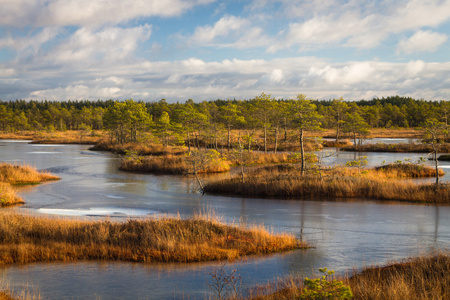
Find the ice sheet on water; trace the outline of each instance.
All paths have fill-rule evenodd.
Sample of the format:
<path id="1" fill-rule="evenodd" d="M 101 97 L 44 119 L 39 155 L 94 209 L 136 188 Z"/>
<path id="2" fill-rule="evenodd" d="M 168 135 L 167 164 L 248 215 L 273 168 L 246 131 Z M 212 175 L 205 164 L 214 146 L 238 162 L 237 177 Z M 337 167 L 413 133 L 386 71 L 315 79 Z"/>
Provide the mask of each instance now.
<path id="1" fill-rule="evenodd" d="M 99 216 L 122 217 L 143 216 L 159 214 L 159 212 L 151 210 L 140 209 L 126 208 L 104 207 L 94 207 L 96 208 L 82 209 L 69 209 L 47 208 L 42 208 L 38 209 L 38 212 L 46 214 L 58 215 L 75 216 Z"/>
<path id="2" fill-rule="evenodd" d="M 58 154 L 62 152 L 58 152 L 42 151 L 35 151 L 31 152 L 27 152 L 27 154 Z"/>
<path id="3" fill-rule="evenodd" d="M 125 197 L 114 195 L 105 195 L 109 198 L 116 199 L 122 199 Z"/>

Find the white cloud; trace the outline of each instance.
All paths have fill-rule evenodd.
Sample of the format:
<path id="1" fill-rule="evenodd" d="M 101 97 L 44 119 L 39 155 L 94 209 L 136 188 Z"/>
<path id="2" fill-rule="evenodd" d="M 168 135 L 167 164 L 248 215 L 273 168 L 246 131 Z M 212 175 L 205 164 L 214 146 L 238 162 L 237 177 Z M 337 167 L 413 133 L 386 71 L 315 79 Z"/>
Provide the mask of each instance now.
<path id="1" fill-rule="evenodd" d="M 363 18 L 356 12 L 350 12 L 339 16 L 339 18 L 334 20 L 332 16 L 320 16 L 312 18 L 302 23 L 293 23 L 289 25 L 288 33 L 286 38 L 289 44 L 296 44 L 302 47 L 310 45 L 337 43 L 353 36 L 361 35 L 369 23 L 372 22 L 372 16 L 370 16 Z"/>
<path id="2" fill-rule="evenodd" d="M 60 32 L 62 31 L 55 27 L 45 27 L 34 35 L 23 37 L 15 37 L 11 36 L 5 37 L 0 39 L 0 48 L 8 48 L 13 49 L 19 51 L 23 51 L 28 48 L 36 50 L 40 48 L 43 44 L 51 40 L 57 36 Z"/>
<path id="3" fill-rule="evenodd" d="M 446 42 L 448 38 L 446 34 L 442 34 L 428 30 L 429 31 L 424 31 L 420 30 L 408 39 L 401 40 L 398 45 L 397 50 L 398 53 L 403 53 L 410 54 L 416 52 L 435 52 L 442 44 Z"/>
<path id="4" fill-rule="evenodd" d="M 0 65 L 0 77 L 9 78 L 13 77 L 17 75 L 17 70 L 16 70 L 12 68 L 2 68 Z"/>
<path id="5" fill-rule="evenodd" d="M 348 100 L 367 99 L 374 96 L 409 95 L 416 98 L 435 99 L 449 99 L 447 78 L 450 78 L 450 63 L 428 63 L 421 61 L 412 61 L 408 63 L 395 63 L 372 61 L 333 63 L 312 57 L 297 57 L 268 60 L 225 60 L 218 62 L 209 62 L 196 58 L 177 61 L 164 61 L 156 62 L 148 61 L 131 64 L 121 62 L 97 69 L 86 69 L 81 66 L 61 67 L 57 73 L 61 79 L 55 81 L 53 77 L 45 77 L 37 70 L 22 74 L 13 82 L 6 78 L 0 78 L 0 92 L 3 99 L 49 99 L 56 100 L 79 99 L 108 99 L 112 98 L 123 99 L 141 97 L 145 100 L 158 100 L 165 97 L 169 101 L 179 101 L 191 98 L 197 101 L 221 98 L 233 98 L 246 99 L 254 97 L 264 91 L 277 98 L 290 98 L 301 92 L 311 98 L 326 99 L 342 96 Z M 11 89 L 11 85 L 16 86 L 27 86 L 26 90 Z"/>
<path id="6" fill-rule="evenodd" d="M 30 94 L 31 98 L 36 99 L 46 99 L 56 101 L 62 99 L 73 100 L 80 99 L 78 100 L 87 99 L 95 99 L 95 97 L 99 97 L 96 99 L 113 99 L 117 97 L 123 96 L 123 93 L 119 87 L 104 87 L 94 86 L 94 87 L 81 84 L 77 85 L 70 85 L 64 88 L 58 88 L 42 90 L 35 91 Z"/>
<path id="7" fill-rule="evenodd" d="M 278 69 L 275 69 L 271 72 L 270 77 L 270 81 L 273 83 L 277 83 L 277 84 L 282 82 L 284 78 L 284 75 L 282 70 Z"/>
<path id="8" fill-rule="evenodd" d="M 426 66 L 426 64 L 425 62 L 421 60 L 416 60 L 418 61 L 411 61 L 406 64 L 405 69 L 405 70 L 409 75 L 414 76 L 418 74 L 424 70 Z"/>
<path id="9" fill-rule="evenodd" d="M 218 21 L 212 26 L 208 25 L 201 27 L 197 27 L 191 39 L 195 43 L 205 44 L 213 42 L 217 37 L 221 37 L 226 36 L 233 32 L 240 30 L 246 26 L 249 26 L 249 22 L 246 20 L 238 17 L 232 16 L 225 16 Z"/>
<path id="10" fill-rule="evenodd" d="M 107 24 L 117 24 L 136 18 L 156 16 L 166 17 L 179 16 L 195 6 L 214 2 L 214 0 L 135 0 L 131 1 L 115 0 L 2 0 L 2 8 L 0 11 L 0 25 L 4 25 L 17 27 L 32 26 L 80 26 L 89 27 L 94 26 L 98 27 Z"/>
<path id="11" fill-rule="evenodd" d="M 281 1 L 285 8 L 289 8 L 290 14 L 299 20 L 290 23 L 287 32 L 280 32 L 279 48 L 270 48 L 271 52 L 286 47 L 297 46 L 302 50 L 317 46 L 323 46 L 331 44 L 359 48 L 371 48 L 377 46 L 388 37 L 406 31 L 419 29 L 425 27 L 434 27 L 450 21 L 450 1 L 433 0 L 423 1 L 416 0 L 404 1 L 350 1 L 344 4 L 340 1 L 325 0 L 315 3 L 308 1 Z M 314 7 L 311 14 L 306 12 L 309 7 Z M 319 9 L 318 5 L 324 7 Z"/>
<path id="12" fill-rule="evenodd" d="M 416 98 L 437 99 L 449 99 L 450 62 L 430 63 L 419 56 L 417 60 L 404 63 L 383 62 L 385 53 L 392 59 L 391 47 L 384 47 L 382 52 L 358 50 L 375 47 L 385 41 L 396 47 L 399 54 L 411 51 L 428 52 L 439 50 L 448 38 L 448 32 L 443 33 L 450 19 L 450 0 L 371 0 L 367 1 L 313 0 L 267 0 L 250 2 L 240 15 L 229 15 L 237 11 L 224 2 L 210 7 L 212 12 L 219 6 L 219 11 L 226 14 L 217 21 L 204 26 L 205 21 L 216 17 L 200 16 L 202 26 L 175 28 L 179 24 L 185 24 L 185 19 L 177 19 L 169 26 L 159 18 L 145 19 L 154 16 L 165 17 L 178 16 L 197 5 L 208 3 L 214 0 L 138 0 L 134 1 L 104 0 L 1 0 L 0 19 L 0 49 L 7 49 L 0 53 L 0 98 L 5 99 L 28 98 L 53 100 L 144 97 L 148 100 L 157 100 L 163 97 L 173 101 L 190 98 L 197 100 L 224 98 L 252 98 L 264 91 L 276 97 L 293 97 L 300 92 L 314 98 L 325 99 L 343 96 L 349 99 L 369 98 L 373 96 L 410 95 Z M 328 58 L 310 57 L 290 57 L 295 49 L 320 50 L 325 48 Z M 183 51 L 174 52 L 170 41 L 181 30 L 183 34 Z M 333 52 L 333 48 L 347 47 L 345 56 L 339 57 L 343 49 Z M 364 56 L 366 52 L 381 56 L 376 59 Z M 282 58 L 276 58 L 275 52 L 281 50 Z M 152 21 L 153 25 L 132 26 Z M 344 61 L 351 56 L 361 61 Z M 266 54 L 258 49 L 246 50 L 255 47 L 266 49 Z M 409 37 L 399 42 L 398 36 Z M 208 60 L 202 57 L 203 52 L 208 54 Z M 200 47 L 215 47 L 214 51 Z M 156 56 L 166 61 L 155 61 Z M 445 57 L 439 53 L 438 58 Z"/>
<path id="13" fill-rule="evenodd" d="M 330 84 L 341 84 L 345 85 L 361 83 L 362 82 L 366 82 L 371 80 L 371 76 L 375 71 L 375 69 L 371 62 L 351 62 L 346 65 L 342 67 L 334 67 L 327 65 L 321 68 L 317 68 L 313 66 L 310 70 L 309 74 L 323 79 Z"/>
<path id="14" fill-rule="evenodd" d="M 62 43 L 54 49 L 46 56 L 49 61 L 54 64 L 73 64 L 73 63 L 85 65 L 90 64 L 99 64 L 113 62 L 124 59 L 128 57 L 132 57 L 140 42 L 144 41 L 149 39 L 151 34 L 151 25 L 144 25 L 139 27 L 129 28 L 110 27 L 97 31 L 93 31 L 87 28 L 79 28 L 66 42 Z"/>
<path id="15" fill-rule="evenodd" d="M 267 45 L 269 40 L 264 34 L 262 28 L 253 25 L 249 20 L 239 17 L 227 15 L 223 17 L 213 25 L 208 25 L 197 27 L 192 36 L 188 37 L 188 44 L 194 47 L 199 47 L 210 46 L 220 48 L 231 47 L 239 49 L 249 48 L 263 46 Z"/>

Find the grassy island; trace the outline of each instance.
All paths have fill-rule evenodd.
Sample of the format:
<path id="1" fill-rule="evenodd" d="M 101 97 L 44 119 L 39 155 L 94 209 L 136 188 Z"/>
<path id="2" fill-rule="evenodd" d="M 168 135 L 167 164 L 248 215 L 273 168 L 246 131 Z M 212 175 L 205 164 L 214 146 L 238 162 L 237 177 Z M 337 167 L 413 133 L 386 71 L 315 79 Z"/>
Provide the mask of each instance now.
<path id="1" fill-rule="evenodd" d="M 322 170 L 320 174 L 314 173 L 302 175 L 297 167 L 290 165 L 282 165 L 260 168 L 246 174 L 244 178 L 240 176 L 219 181 L 207 183 L 204 187 L 205 192 L 215 194 L 228 194 L 253 197 L 269 197 L 293 199 L 333 200 L 337 198 L 362 198 L 386 200 L 397 200 L 428 203 L 450 203 L 450 186 L 444 183 L 439 186 L 432 184 L 421 184 L 407 179 L 412 178 L 436 176 L 435 170 L 430 167 L 412 164 L 394 164 L 371 169 L 339 168 Z"/>
<path id="2" fill-rule="evenodd" d="M 17 197 L 13 186 L 25 185 L 32 184 L 36 184 L 47 181 L 60 179 L 55 176 L 45 172 L 38 172 L 33 168 L 29 166 L 22 166 L 12 165 L 4 163 L 0 163 L 0 200 L 1 206 L 6 206 L 23 203 L 23 201 L 21 198 Z"/>
<path id="3" fill-rule="evenodd" d="M 176 218 L 170 218 L 139 220 L 129 220 L 123 223 L 104 221 L 60 220 L 6 213 L 0 213 L 0 226 L 3 234 L 0 238 L 0 264 L 60 261 L 91 260 L 111 260 L 137 262 L 193 262 L 230 259 L 236 259 L 246 255 L 265 254 L 307 247 L 306 243 L 300 242 L 290 235 L 277 235 L 271 234 L 262 227 L 246 228 L 242 226 L 232 226 L 226 225 L 212 218 L 198 216 L 187 220 Z"/>
<path id="4" fill-rule="evenodd" d="M 342 150 L 347 151 L 372 152 L 391 152 L 404 153 L 408 152 L 417 153 L 429 153 L 433 151 L 432 146 L 427 144 L 419 143 L 400 143 L 396 144 L 374 143 L 376 144 L 353 145 L 349 145 L 342 147 Z M 439 151 L 442 153 L 450 153 L 450 143 L 444 143 Z"/>

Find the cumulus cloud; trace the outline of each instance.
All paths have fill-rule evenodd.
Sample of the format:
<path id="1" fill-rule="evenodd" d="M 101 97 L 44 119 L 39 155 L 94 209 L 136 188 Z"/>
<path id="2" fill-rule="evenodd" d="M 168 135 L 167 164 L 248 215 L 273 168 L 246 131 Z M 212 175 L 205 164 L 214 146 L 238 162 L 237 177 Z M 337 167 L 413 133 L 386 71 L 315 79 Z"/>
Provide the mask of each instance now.
<path id="1" fill-rule="evenodd" d="M 168 0 L 164 1 L 156 0 L 135 0 L 131 1 L 115 0 L 2 0 L 2 8 L 0 11 L 0 25 L 4 25 L 17 27 L 32 26 L 38 27 L 43 26 L 101 26 L 107 24 L 116 24 L 137 18 L 157 16 L 166 17 L 177 16 L 182 14 L 196 6 L 214 2 L 214 0 Z"/>
<path id="2" fill-rule="evenodd" d="M 179 16 L 196 6 L 209 3 L 215 0 L 171 0 L 167 1 L 145 0 L 127 1 L 107 0 L 2 0 L 0 18 L 0 94 L 1 99 L 50 99 L 54 100 L 128 98 L 177 101 L 191 98 L 197 100 L 224 98 L 250 98 L 265 92 L 270 93 L 277 98 L 290 98 L 301 92 L 311 98 L 326 99 L 342 96 L 349 100 L 399 94 L 428 99 L 450 99 L 450 62 L 431 63 L 422 58 L 408 62 L 396 63 L 382 60 L 393 59 L 388 46 L 380 53 L 374 47 L 386 41 L 390 42 L 400 55 L 404 53 L 441 51 L 448 37 L 443 31 L 450 19 L 450 0 L 347 1 L 331 0 L 270 0 L 246 2 L 244 12 L 237 16 L 235 7 L 227 9 L 230 4 L 223 2 L 209 9 L 225 14 L 217 20 L 217 15 L 201 15 L 201 26 L 175 27 L 188 19 L 178 18 L 172 23 L 151 16 L 166 17 Z M 327 58 L 297 56 L 297 50 L 326 50 Z M 174 36 L 182 38 L 184 48 L 181 52 L 171 48 Z M 341 49 L 332 50 L 346 46 L 344 57 Z M 207 59 L 202 57 L 203 52 L 209 54 Z M 439 52 L 436 58 L 446 57 Z M 215 21 L 205 25 L 212 17 Z M 348 61 L 347 57 L 354 57 L 354 61 Z M 404 40 L 397 40 L 408 35 Z"/>
<path id="3" fill-rule="evenodd" d="M 207 62 L 198 58 L 193 58 L 176 61 L 147 61 L 130 65 L 115 65 L 108 68 L 104 67 L 101 71 L 87 71 L 80 75 L 81 68 L 73 67 L 59 70 L 59 74 L 66 80 L 52 83 L 52 78 L 38 78 L 38 73 L 18 79 L 14 84 L 27 86 L 20 96 L 12 93 L 8 95 L 15 98 L 64 100 L 71 99 L 126 99 L 131 97 L 144 100 L 158 100 L 165 97 L 168 101 L 183 101 L 191 97 L 197 101 L 221 98 L 235 98 L 246 99 L 254 97 L 264 91 L 277 98 L 290 98 L 301 92 L 311 98 L 326 99 L 342 96 L 348 100 L 395 95 L 411 95 L 416 98 L 435 99 L 448 99 L 442 78 L 450 78 L 450 63 L 428 63 L 421 61 L 413 61 L 406 63 L 393 63 L 372 61 L 337 63 L 330 63 L 314 57 L 293 57 L 268 60 L 224 60 L 220 62 Z M 0 91 L 2 86 L 6 89 L 9 79 L 0 77 Z"/>
<path id="4" fill-rule="evenodd" d="M 435 32 L 429 30 L 425 31 L 420 30 L 408 39 L 401 40 L 398 45 L 397 50 L 398 53 L 403 53 L 410 54 L 416 52 L 435 52 L 440 46 L 446 42 L 448 38 L 446 34 L 442 34 Z"/>
<path id="5" fill-rule="evenodd" d="M 55 27 L 45 27 L 40 30 L 36 33 L 25 37 L 15 37 L 11 36 L 0 38 L 0 48 L 8 48 L 13 49 L 19 51 L 23 51 L 27 49 L 38 49 L 45 43 L 51 40 L 56 37 L 61 30 Z"/>
<path id="6" fill-rule="evenodd" d="M 317 46 L 322 46 L 332 44 L 340 44 L 348 47 L 363 48 L 371 48 L 377 46 L 389 36 L 410 30 L 415 30 L 429 26 L 437 26 L 450 20 L 450 1 L 430 0 L 425 2 L 416 0 L 404 1 L 350 1 L 344 4 L 340 1 L 334 0 L 323 0 L 316 3 L 309 1 L 279 1 L 289 9 L 292 15 L 300 21 L 290 23 L 287 32 L 280 32 L 280 42 L 279 48 L 270 48 L 271 52 L 286 47 L 297 46 L 302 50 Z M 306 13 L 308 7 L 314 7 L 314 13 L 310 15 Z M 320 3 L 324 8 L 317 8 Z"/>
<path id="7" fill-rule="evenodd" d="M 335 84 L 350 85 L 365 82 L 371 81 L 373 79 L 371 76 L 376 70 L 373 62 L 351 62 L 344 66 L 334 66 L 328 65 L 321 67 L 312 66 L 309 72 L 309 76 L 319 78 L 323 80 L 329 84 Z"/>
<path id="8" fill-rule="evenodd" d="M 140 42 L 144 41 L 149 39 L 151 34 L 151 25 L 146 25 L 130 28 L 110 27 L 95 31 L 83 27 L 79 29 L 64 42 L 54 49 L 45 57 L 54 64 L 74 64 L 72 63 L 87 65 L 85 64 L 108 62 L 120 60 L 124 59 L 133 55 Z"/>
<path id="9" fill-rule="evenodd" d="M 30 94 L 31 98 L 40 99 L 46 99 L 50 100 L 57 101 L 61 99 L 69 99 L 67 100 L 76 99 L 92 99 L 96 96 L 100 97 L 97 99 L 108 99 L 123 95 L 123 93 L 119 87 L 102 87 L 94 86 L 94 87 L 81 84 L 77 85 L 70 85 L 64 88 L 58 88 L 42 90 L 34 91 Z"/>
<path id="10" fill-rule="evenodd" d="M 406 64 L 405 69 L 405 70 L 409 75 L 414 76 L 418 74 L 424 70 L 427 64 L 423 61 L 422 60 L 419 60 L 415 61 L 411 61 Z"/>
<path id="11" fill-rule="evenodd" d="M 195 47 L 206 46 L 211 46 L 220 48 L 231 47 L 240 49 L 244 48 L 257 47 L 264 45 L 267 45 L 268 37 L 264 36 L 264 32 L 262 28 L 255 26 L 247 19 L 230 15 L 226 15 L 220 19 L 213 25 L 200 26 L 196 28 L 192 36 L 188 37 L 188 44 Z"/>
<path id="12" fill-rule="evenodd" d="M 240 30 L 244 27 L 249 25 L 249 22 L 245 19 L 233 16 L 225 16 L 218 21 L 212 26 L 208 25 L 201 27 L 197 27 L 191 39 L 193 42 L 197 42 L 202 44 L 209 43 L 213 41 L 218 37 L 226 36 L 233 32 Z"/>

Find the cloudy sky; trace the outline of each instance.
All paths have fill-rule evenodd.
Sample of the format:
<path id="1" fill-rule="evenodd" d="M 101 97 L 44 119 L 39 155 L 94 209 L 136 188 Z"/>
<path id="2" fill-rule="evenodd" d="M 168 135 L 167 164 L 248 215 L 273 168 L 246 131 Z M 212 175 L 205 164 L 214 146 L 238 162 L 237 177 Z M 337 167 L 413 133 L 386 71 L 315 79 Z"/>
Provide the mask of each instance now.
<path id="1" fill-rule="evenodd" d="M 196 101 L 231 98 L 244 99 L 252 98 L 264 92 L 278 98 L 290 98 L 300 93 L 316 99 L 329 99 L 341 97 L 351 100 L 397 95 L 433 100 L 450 99 L 450 0 L 246 0 L 128 0 L 0 0 L 0 100 L 29 99 L 41 100 L 128 99 L 155 101 L 164 98 L 171 102 L 192 99 Z"/>

